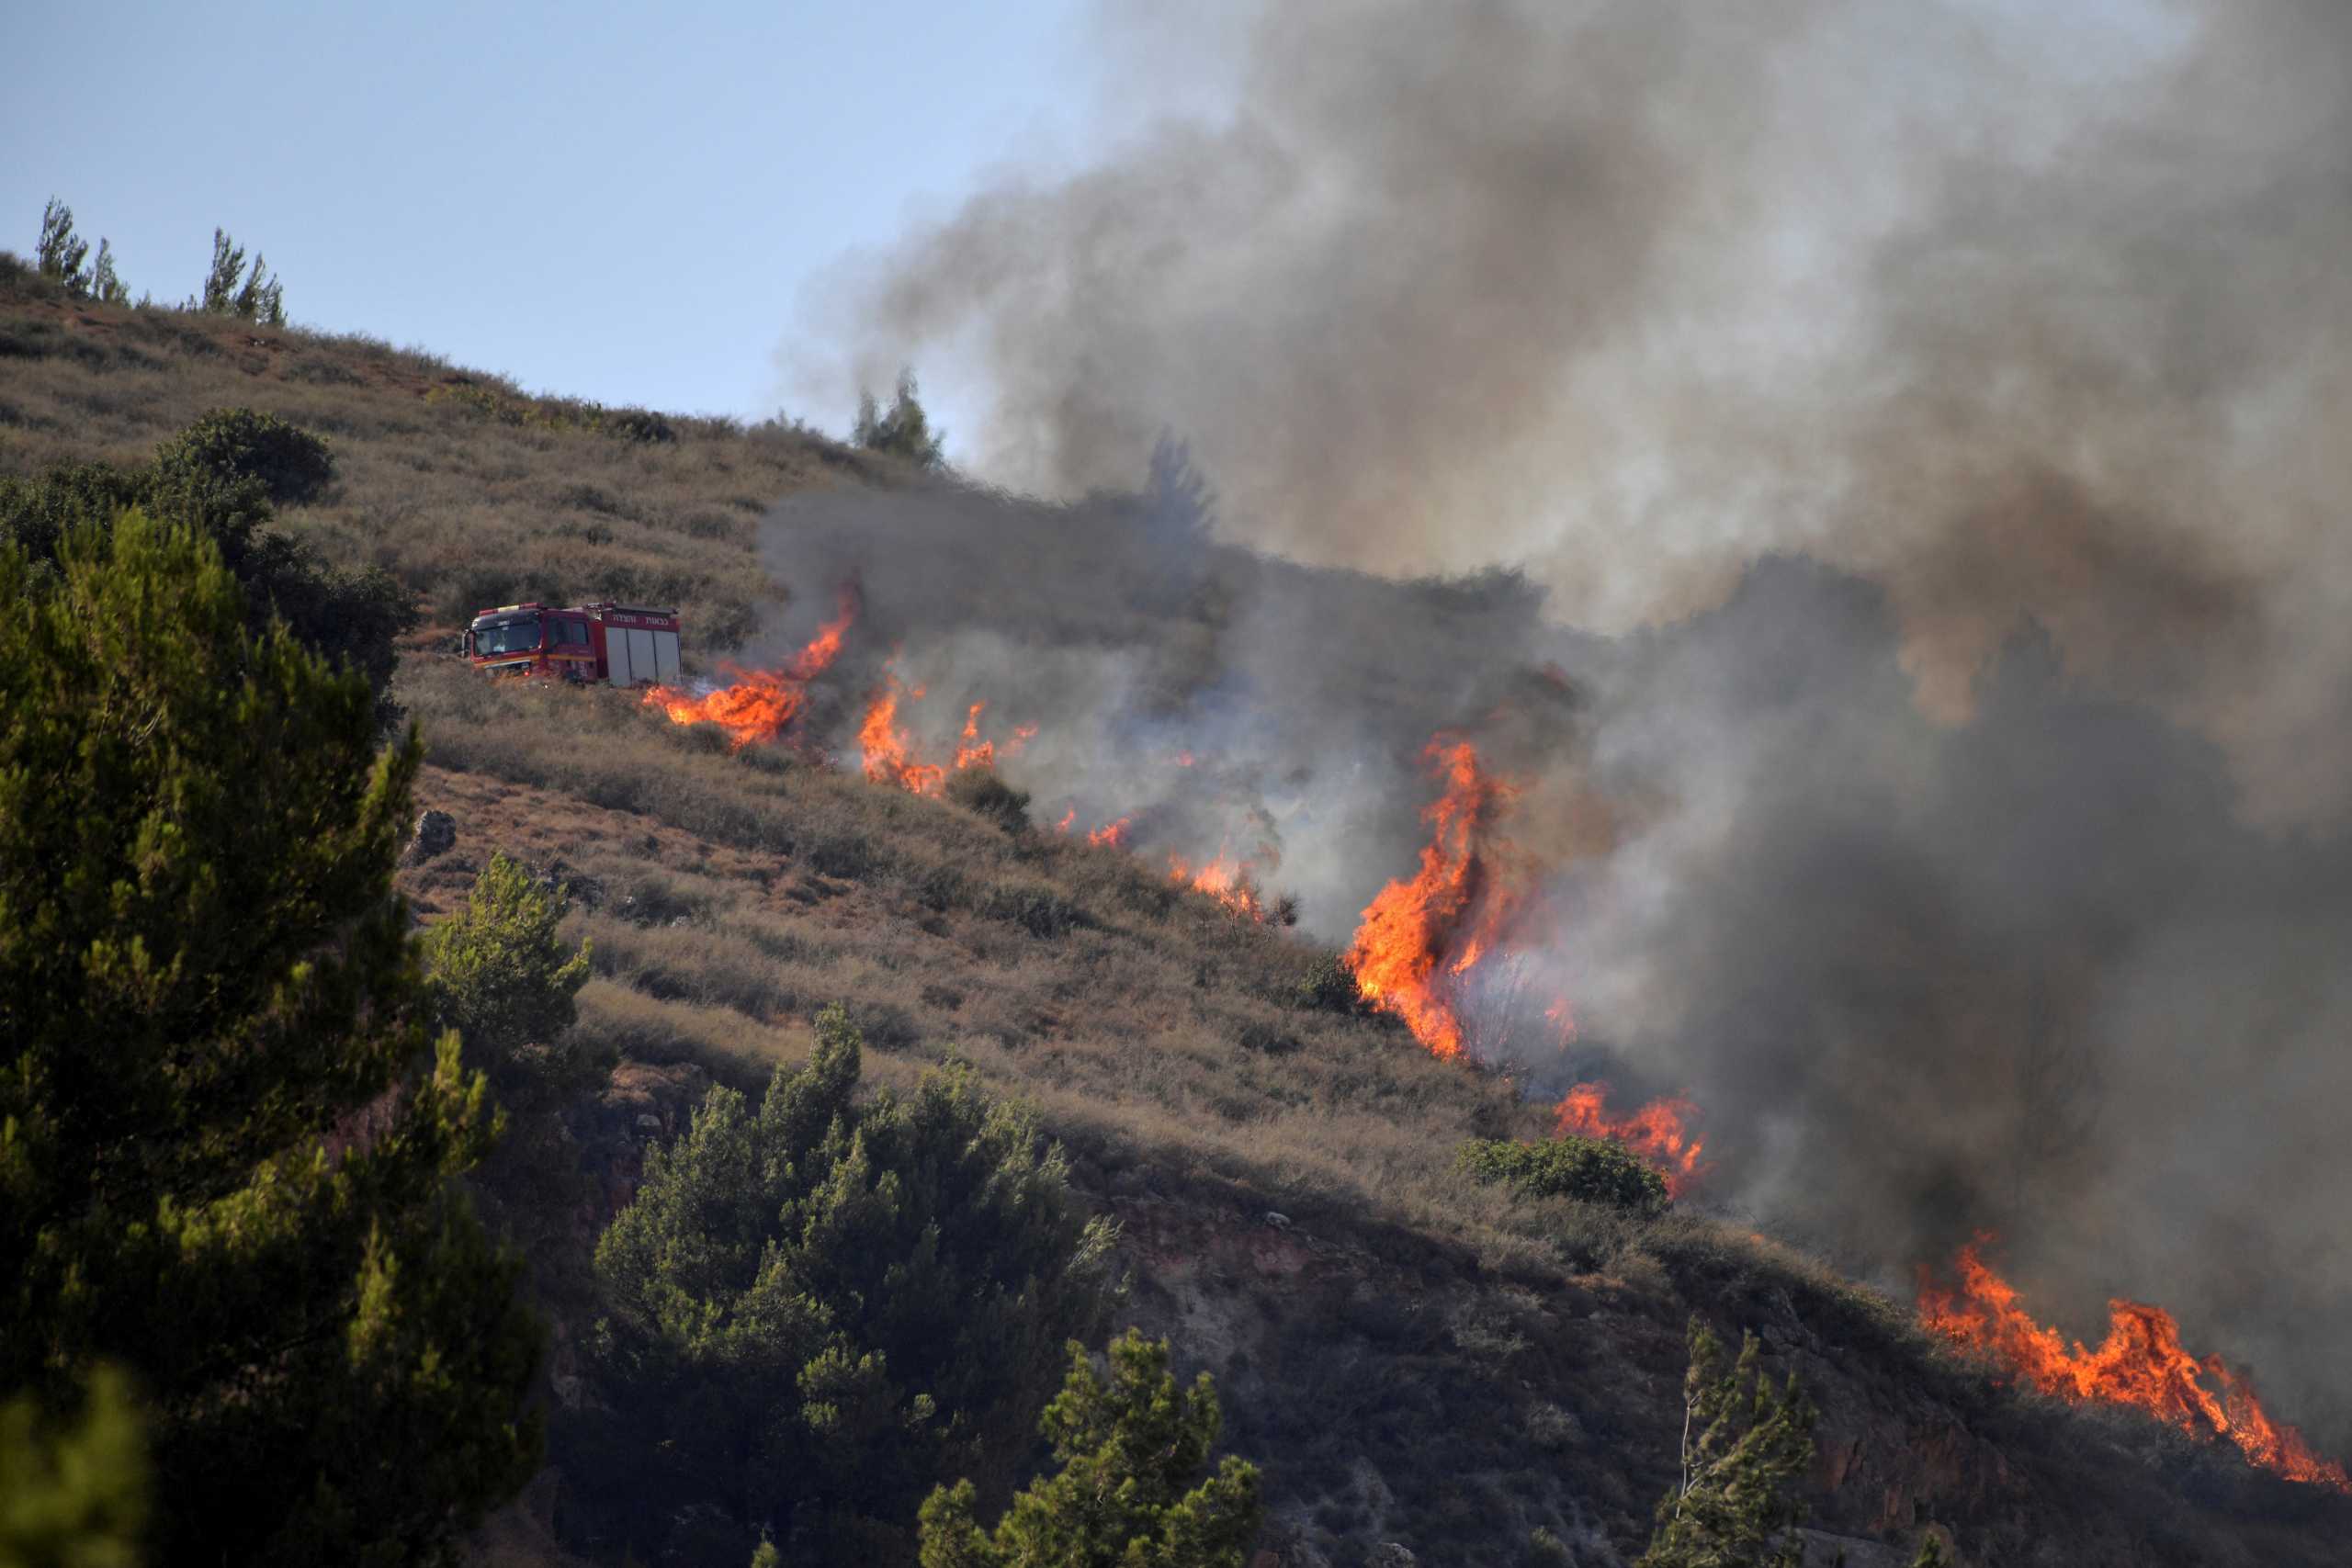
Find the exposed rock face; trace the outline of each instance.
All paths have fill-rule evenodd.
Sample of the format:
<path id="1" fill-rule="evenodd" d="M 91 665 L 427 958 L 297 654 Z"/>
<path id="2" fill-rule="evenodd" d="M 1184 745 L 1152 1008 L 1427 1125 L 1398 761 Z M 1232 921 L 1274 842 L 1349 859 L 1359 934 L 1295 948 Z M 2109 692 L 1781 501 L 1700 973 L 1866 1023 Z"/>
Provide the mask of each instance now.
<path id="1" fill-rule="evenodd" d="M 445 811 L 429 807 L 419 815 L 401 859 L 403 865 L 417 865 L 450 850 L 456 843 L 457 834 L 454 818 Z"/>

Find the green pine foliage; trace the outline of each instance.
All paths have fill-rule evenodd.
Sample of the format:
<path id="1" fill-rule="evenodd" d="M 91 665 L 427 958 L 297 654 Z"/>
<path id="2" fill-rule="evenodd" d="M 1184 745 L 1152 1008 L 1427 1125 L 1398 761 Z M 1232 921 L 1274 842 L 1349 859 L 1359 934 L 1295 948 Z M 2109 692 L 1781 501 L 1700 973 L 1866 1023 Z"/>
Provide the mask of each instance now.
<path id="1" fill-rule="evenodd" d="M 147 1510 L 147 1463 L 144 1438 L 127 1380 L 119 1369 L 103 1365 L 93 1370 L 80 1411 L 47 1421 L 36 1400 L 27 1395 L 0 1405 L 0 1568 L 136 1568 Z"/>
<path id="2" fill-rule="evenodd" d="M 1202 1372 L 1190 1390 L 1182 1390 L 1167 1369 L 1170 1347 L 1132 1328 L 1109 1345 L 1107 1376 L 1097 1374 L 1081 1345 L 1071 1343 L 1067 1381 L 1039 1424 L 1060 1470 L 1020 1493 L 990 1533 L 975 1523 L 976 1489 L 969 1479 L 933 1492 L 920 1515 L 922 1568 L 1239 1568 L 1263 1521 L 1256 1467 L 1230 1454 L 1207 1471 L 1222 1422 L 1212 1378 Z"/>
<path id="3" fill-rule="evenodd" d="M 1664 1212 L 1669 1202 L 1666 1183 L 1658 1173 L 1617 1143 L 1569 1135 L 1545 1141 L 1474 1140 L 1463 1144 L 1456 1154 L 1455 1168 L 1484 1182 L 1505 1184 L 1525 1196 L 1571 1198 L 1650 1214 Z"/>
<path id="4" fill-rule="evenodd" d="M 99 464 L 58 466 L 31 478 L 0 477 L 0 543 L 25 551 L 39 576 L 55 577 L 64 537 L 75 529 L 104 533 L 121 510 L 136 506 L 163 521 L 191 526 L 206 536 L 243 587 L 249 629 L 260 636 L 274 620 L 282 620 L 313 650 L 361 671 L 379 698 L 382 718 L 395 715 L 385 697 L 397 660 L 396 638 L 419 620 L 411 593 L 380 568 L 354 571 L 327 568 L 305 543 L 265 525 L 271 520 L 273 496 L 286 503 L 312 497 L 332 475 L 332 457 L 323 442 L 281 420 L 246 409 L 215 412 L 160 446 L 154 464 L 132 470 Z"/>
<path id="5" fill-rule="evenodd" d="M 1695 1314 L 1689 1325 L 1690 1362 L 1686 1377 L 1680 1480 L 1657 1506 L 1657 1529 L 1635 1568 L 1799 1568 L 1804 1552 L 1797 1529 L 1804 1513 L 1798 1489 L 1814 1455 L 1816 1413 L 1792 1375 L 1777 1392 L 1760 1371 L 1758 1342 L 1747 1335 L 1738 1361 L 1726 1371 L 1724 1346 Z"/>
<path id="6" fill-rule="evenodd" d="M 109 242 L 102 236 L 93 267 L 90 293 L 99 303 L 115 306 L 126 306 L 131 301 L 129 288 L 117 272 Z"/>
<path id="7" fill-rule="evenodd" d="M 235 245 L 224 231 L 216 227 L 211 260 L 201 294 L 194 306 L 209 313 L 223 314 L 267 325 L 285 324 L 281 284 L 266 268 L 263 256 L 255 254 L 249 273 L 244 266 L 244 249 Z"/>
<path id="8" fill-rule="evenodd" d="M 1951 1568 L 1951 1561 L 1939 1536 L 1932 1531 L 1925 1536 L 1912 1562 L 1911 1568 Z"/>
<path id="9" fill-rule="evenodd" d="M 870 392 L 863 394 L 853 434 L 855 446 L 898 457 L 927 468 L 942 468 L 944 431 L 934 431 L 919 400 L 918 383 L 910 367 L 899 373 L 892 405 L 886 413 Z"/>
<path id="10" fill-rule="evenodd" d="M 590 947 L 571 948 L 557 933 L 569 906 L 566 892 L 537 884 L 523 865 L 495 852 L 470 890 L 466 907 L 427 931 L 423 944 L 440 1021 L 460 1033 L 469 1064 L 487 1073 L 501 1104 L 514 1110 L 558 1102 L 604 1078 L 610 1058 L 571 1038 L 578 992 L 591 976 Z"/>
<path id="11" fill-rule="evenodd" d="M 120 1363 L 143 1390 L 153 1457 L 155 1531 L 164 1562 L 410 1563 L 448 1560 L 458 1535 L 531 1473 L 539 1444 L 522 1404 L 540 1347 L 537 1324 L 514 1303 L 515 1265 L 488 1244 L 457 1180 L 498 1134 L 485 1079 L 460 1071 L 457 1037 L 428 1034 L 422 977 L 391 875 L 422 750 L 414 738 L 379 751 L 372 694 L 360 675 L 333 670 L 281 626 L 252 631 L 245 593 L 209 537 L 133 513 L 61 540 L 57 578 L 41 582 L 22 549 L 1 545 L 0 761 L 0 1386 L 60 1409 L 96 1364 Z"/>
<path id="12" fill-rule="evenodd" d="M 89 293 L 93 277 L 84 264 L 90 247 L 75 235 L 72 209 L 52 197 L 45 206 L 36 253 L 37 269 L 40 276 L 62 285 L 73 298 L 84 298 Z"/>
<path id="13" fill-rule="evenodd" d="M 862 1039 L 838 1006 L 820 1016 L 817 1048 L 803 1069 L 777 1072 L 757 1104 L 728 1088 L 713 1089 L 675 1146 L 649 1154 L 642 1190 L 603 1236 L 594 1258 L 609 1310 L 595 1349 L 610 1416 L 557 1434 L 595 1531 L 646 1556 L 749 1557 L 764 1535 L 795 1562 L 910 1562 L 915 1506 L 937 1480 L 974 1472 L 1009 1482 L 1034 1411 L 1054 1383 L 1065 1338 L 1096 1322 L 1107 1298 L 1111 1230 L 1070 1194 L 1061 1151 L 1044 1143 L 1027 1112 L 989 1099 L 961 1072 L 936 1072 L 908 1095 L 885 1090 L 860 1103 Z"/>

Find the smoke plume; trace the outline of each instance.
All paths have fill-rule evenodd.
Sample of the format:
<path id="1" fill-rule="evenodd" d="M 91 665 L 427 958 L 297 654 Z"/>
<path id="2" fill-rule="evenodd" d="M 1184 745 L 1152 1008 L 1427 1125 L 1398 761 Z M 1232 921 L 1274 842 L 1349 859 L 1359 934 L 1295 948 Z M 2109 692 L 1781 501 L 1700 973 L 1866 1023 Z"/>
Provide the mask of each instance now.
<path id="1" fill-rule="evenodd" d="M 910 361 L 988 400 L 972 467 L 989 481 L 1065 503 L 1035 507 L 960 492 L 802 501 L 770 529 L 770 559 L 813 620 L 833 578 L 859 575 L 903 662 L 1043 728 L 1018 781 L 1087 818 L 1143 811 L 1148 843 L 1270 840 L 1317 936 L 1337 940 L 1419 842 L 1417 751 L 1439 728 L 1475 731 L 1527 788 L 1513 841 L 1544 866 L 1545 923 L 1530 961 L 1573 997 L 1584 1036 L 1557 1076 L 1601 1062 L 1705 1106 L 1719 1197 L 1802 1230 L 1898 1285 L 1983 1226 L 2003 1232 L 2019 1280 L 2088 1334 L 2109 1292 L 2161 1300 L 2340 1452 L 2352 1445 L 2351 1145 L 2335 1124 L 2352 1092 L 2352 9 L 2323 0 L 1943 5 L 1287 1 L 1247 14 L 1229 35 L 1230 108 L 1126 135 L 1075 178 L 1007 181 L 887 254 L 853 258 L 819 301 L 844 380 L 800 379 L 835 403 Z"/>

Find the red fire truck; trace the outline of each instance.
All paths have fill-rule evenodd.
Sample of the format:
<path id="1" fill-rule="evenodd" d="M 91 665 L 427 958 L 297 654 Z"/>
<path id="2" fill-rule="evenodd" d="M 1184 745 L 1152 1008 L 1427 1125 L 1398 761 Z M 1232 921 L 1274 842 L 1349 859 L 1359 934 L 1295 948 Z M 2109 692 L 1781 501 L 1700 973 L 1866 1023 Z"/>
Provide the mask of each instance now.
<path id="1" fill-rule="evenodd" d="M 680 625 L 677 611 L 604 603 L 567 607 L 524 604 L 478 611 L 464 638 L 464 652 L 474 667 L 492 675 L 550 675 L 584 682 L 607 682 L 619 687 L 653 682 L 673 685 L 680 677 L 679 652 Z"/>

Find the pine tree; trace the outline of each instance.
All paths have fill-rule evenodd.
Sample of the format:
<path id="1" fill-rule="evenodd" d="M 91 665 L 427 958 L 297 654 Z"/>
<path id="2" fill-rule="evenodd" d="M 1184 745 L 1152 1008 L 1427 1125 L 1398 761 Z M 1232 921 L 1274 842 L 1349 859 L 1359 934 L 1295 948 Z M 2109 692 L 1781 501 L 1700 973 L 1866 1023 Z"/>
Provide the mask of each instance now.
<path id="1" fill-rule="evenodd" d="M 206 312 L 228 315 L 269 325 L 284 325 L 282 285 L 266 268 L 263 256 L 255 254 L 249 272 L 245 271 L 243 248 L 236 246 L 224 231 L 216 227 L 211 261 L 198 307 Z"/>
<path id="2" fill-rule="evenodd" d="M 594 1261 L 611 1314 L 595 1353 L 612 1417 L 558 1430 L 563 1464 L 605 1529 L 645 1555 L 748 1556 L 765 1534 L 794 1562 L 910 1562 L 915 1507 L 934 1481 L 975 1472 L 1008 1481 L 1033 1410 L 1053 1385 L 1067 1337 L 1092 1327 L 1106 1297 L 1111 1232 L 1070 1194 L 1062 1153 L 1040 1138 L 1030 1113 L 984 1096 L 964 1072 L 933 1073 L 907 1095 L 886 1090 L 861 1103 L 862 1039 L 840 1007 L 820 1015 L 816 1048 L 804 1068 L 777 1072 L 757 1105 L 729 1088 L 713 1089 L 675 1145 L 649 1153 L 642 1188 L 599 1243 Z"/>
<path id="3" fill-rule="evenodd" d="M 89 292 L 92 278 L 84 265 L 89 245 L 74 234 L 72 209 L 52 197 L 45 206 L 36 254 L 37 268 L 41 276 L 62 284 L 72 297 L 82 298 Z"/>
<path id="4" fill-rule="evenodd" d="M 569 904 L 564 890 L 540 886 L 519 863 L 501 852 L 480 873 L 464 908 L 430 929 L 422 944 L 442 1022 L 460 1032 L 469 1063 L 487 1072 L 501 1103 L 512 1109 L 560 1099 L 602 1076 L 607 1063 L 566 1036 L 575 1018 L 577 993 L 590 976 L 590 948 L 571 949 L 557 933 Z"/>
<path id="5" fill-rule="evenodd" d="M 898 379 L 893 405 L 883 413 L 871 393 L 863 393 L 853 435 L 854 445 L 899 457 L 927 468 L 938 468 L 944 462 L 944 432 L 933 431 L 920 401 L 918 385 L 911 367 L 902 369 Z"/>
<path id="6" fill-rule="evenodd" d="M 0 1568 L 136 1568 L 146 1512 L 147 1485 L 145 1444 L 126 1378 L 117 1368 L 101 1367 L 93 1371 L 82 1409 L 64 1418 L 44 1421 L 37 1402 L 28 1395 L 0 1406 Z"/>
<path id="7" fill-rule="evenodd" d="M 109 242 L 102 236 L 95 261 L 90 291 L 93 297 L 103 304 L 118 306 L 130 304 L 130 290 L 116 271 Z"/>
<path id="8" fill-rule="evenodd" d="M 1724 1347 L 1702 1318 L 1694 1314 L 1689 1325 L 1690 1364 L 1686 1376 L 1680 1481 L 1658 1505 L 1657 1531 L 1635 1568 L 1798 1568 L 1803 1544 L 1795 1528 L 1804 1516 L 1795 1490 L 1813 1457 L 1815 1412 L 1792 1376 L 1777 1393 L 1760 1371 L 1758 1341 L 1747 1335 L 1736 1364 L 1726 1373 Z"/>
<path id="9" fill-rule="evenodd" d="M 1070 1368 L 1061 1393 L 1048 1406 L 1039 1425 L 1061 1470 L 1019 1494 L 992 1532 L 983 1532 L 972 1517 L 977 1491 L 968 1479 L 933 1492 L 921 1509 L 922 1568 L 1239 1568 L 1263 1520 L 1256 1467 L 1230 1455 L 1205 1474 L 1222 1425 L 1212 1379 L 1204 1371 L 1186 1392 L 1167 1371 L 1169 1346 L 1131 1329 L 1108 1347 L 1108 1377 L 1096 1374 L 1081 1345 L 1069 1345 Z"/>
<path id="10" fill-rule="evenodd" d="M 484 1079 L 460 1071 L 456 1036 L 429 1037 L 421 977 L 390 875 L 422 750 L 414 738 L 380 752 L 368 684 L 307 652 L 283 626 L 251 632 L 245 594 L 209 538 L 130 512 L 112 527 L 69 530 L 57 579 L 39 581 L 21 550 L 0 546 L 0 1394 L 23 1390 L 54 1412 L 99 1362 L 120 1363 L 142 1390 L 153 1456 L 155 1534 L 166 1562 L 406 1563 L 447 1560 L 457 1534 L 529 1475 L 538 1442 L 521 1404 L 539 1349 L 537 1325 L 514 1301 L 514 1264 L 490 1247 L 456 1180 L 498 1133 Z"/>
<path id="11" fill-rule="evenodd" d="M 243 267 L 244 251 L 234 245 L 223 230 L 215 228 L 212 256 L 201 294 L 198 302 L 200 309 L 209 313 L 232 313 L 239 278 Z"/>
<path id="12" fill-rule="evenodd" d="M 1911 1568 L 1950 1568 L 1950 1560 L 1946 1553 L 1940 1538 L 1931 1531 L 1923 1538 L 1920 1547 L 1912 1562 Z"/>

